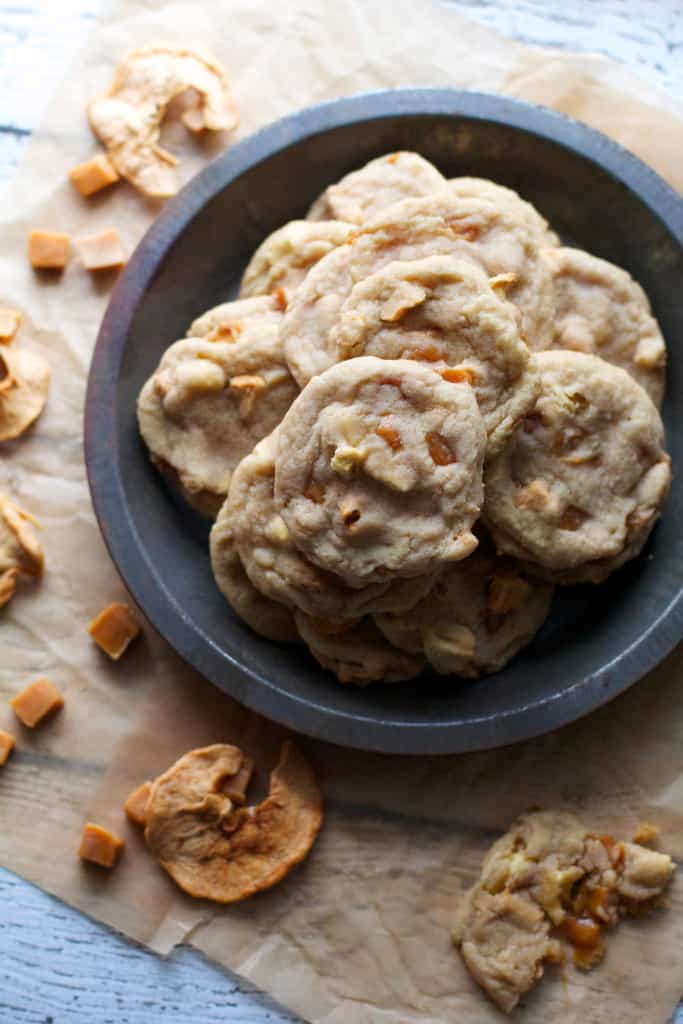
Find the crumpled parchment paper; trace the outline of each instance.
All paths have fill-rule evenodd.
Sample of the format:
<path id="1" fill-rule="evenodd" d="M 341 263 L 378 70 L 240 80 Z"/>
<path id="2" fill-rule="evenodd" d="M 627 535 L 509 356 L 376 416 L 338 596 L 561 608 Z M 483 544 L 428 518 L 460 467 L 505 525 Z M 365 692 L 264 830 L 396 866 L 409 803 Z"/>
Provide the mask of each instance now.
<path id="1" fill-rule="evenodd" d="M 0 450 L 0 487 L 41 520 L 47 573 L 39 587 L 26 587 L 0 615 L 0 726 L 18 734 L 18 749 L 0 775 L 0 863 L 129 936 L 163 953 L 184 939 L 312 1021 L 339 1024 L 467 1021 L 484 1024 L 502 1017 L 472 983 L 449 941 L 449 923 L 458 892 L 472 881 L 486 847 L 519 811 L 536 804 L 579 811 L 590 825 L 626 836 L 642 817 L 662 825 L 664 849 L 683 857 L 683 707 L 678 699 L 681 655 L 675 654 L 645 681 L 589 718 L 549 736 L 500 751 L 449 758 L 390 758 L 301 741 L 321 772 L 326 800 L 325 828 L 309 860 L 280 886 L 241 905 L 220 909 L 184 898 L 146 853 L 141 838 L 125 821 L 120 805 L 129 791 L 193 745 L 234 740 L 258 757 L 264 786 L 282 731 L 233 704 L 185 667 L 149 628 L 118 666 L 107 661 L 88 639 L 87 623 L 107 602 L 124 596 L 93 519 L 82 458 L 82 411 L 89 360 L 113 279 L 92 279 L 74 262 L 61 278 L 37 278 L 25 259 L 26 232 L 36 226 L 86 234 L 115 224 L 131 250 L 159 208 L 124 184 L 89 200 L 79 199 L 65 178 L 70 167 L 96 150 L 85 117 L 85 100 L 107 86 L 117 60 L 130 46 L 192 40 L 211 46 L 229 70 L 242 119 L 237 138 L 294 109 L 356 91 L 402 85 L 454 86 L 501 92 L 548 104 L 599 127 L 633 150 L 683 192 L 683 120 L 674 103 L 601 58 L 532 50 L 470 23 L 446 6 L 408 0 L 271 3 L 267 0 L 118 0 L 58 92 L 1 207 L 0 304 L 21 307 L 25 318 L 18 343 L 41 352 L 53 366 L 53 382 L 47 411 L 31 434 Z M 603 967 L 585 976 L 567 968 L 535 990 L 517 1016 L 527 1022 L 664 1024 L 683 989 L 683 879 L 672 885 L 668 910 L 618 928 Z M 66 694 L 65 711 L 36 732 L 20 729 L 5 701 L 39 673 L 49 675 Z M 125 835 L 128 847 L 115 871 L 108 873 L 81 865 L 75 855 L 84 820 L 95 820 Z M 226 138 L 200 148 L 169 128 L 170 142 L 182 151 L 181 181 L 189 177 Z"/>

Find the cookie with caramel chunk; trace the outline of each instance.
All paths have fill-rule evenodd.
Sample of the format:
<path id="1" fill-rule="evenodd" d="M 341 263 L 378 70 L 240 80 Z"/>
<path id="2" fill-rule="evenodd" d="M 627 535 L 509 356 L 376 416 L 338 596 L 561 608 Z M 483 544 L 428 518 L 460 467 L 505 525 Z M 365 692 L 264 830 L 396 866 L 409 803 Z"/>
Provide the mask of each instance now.
<path id="1" fill-rule="evenodd" d="M 278 449 L 275 465 L 275 502 L 296 546 L 315 564 L 340 576 L 352 587 L 399 578 L 419 577 L 466 557 L 477 547 L 471 528 L 479 515 L 482 501 L 482 469 L 486 440 L 485 426 L 472 389 L 466 381 L 450 382 L 429 366 L 410 360 L 388 360 L 364 356 L 335 365 L 311 381 L 288 411 L 278 431 Z"/>
<path id="2" fill-rule="evenodd" d="M 525 561 L 530 572 L 559 583 L 599 582 L 640 551 L 658 517 L 671 481 L 670 460 L 664 449 L 664 431 L 660 415 L 644 389 L 624 370 L 590 354 L 555 350 L 536 354 L 541 377 L 541 393 L 532 412 L 526 416 L 507 448 L 487 464 L 485 475 L 486 499 L 483 516 L 499 551 Z"/>

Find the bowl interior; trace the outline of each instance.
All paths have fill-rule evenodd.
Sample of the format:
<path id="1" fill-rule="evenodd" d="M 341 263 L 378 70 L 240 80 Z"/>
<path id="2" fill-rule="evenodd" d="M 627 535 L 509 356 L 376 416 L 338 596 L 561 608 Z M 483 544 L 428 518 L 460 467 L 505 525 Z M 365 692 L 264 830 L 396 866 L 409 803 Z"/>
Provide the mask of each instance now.
<path id="1" fill-rule="evenodd" d="M 224 185 L 177 231 L 167 209 L 164 242 L 143 243 L 119 287 L 117 323 L 113 303 L 98 344 L 120 345 L 113 380 L 91 382 L 89 410 L 98 398 L 112 409 L 113 439 L 105 454 L 115 480 L 110 489 L 100 486 L 102 454 L 90 416 L 88 445 L 95 502 L 109 546 L 130 589 L 156 626 L 199 670 L 238 699 L 302 731 L 347 744 L 399 752 L 454 751 L 490 746 L 538 733 L 598 706 L 651 665 L 677 640 L 663 619 L 678 597 L 683 572 L 682 491 L 677 474 L 663 518 L 642 556 L 601 586 L 559 589 L 552 615 L 534 642 L 503 671 L 478 683 L 428 676 L 411 683 L 362 689 L 344 687 L 316 665 L 303 649 L 279 646 L 254 634 L 234 615 L 213 582 L 207 550 L 208 527 L 174 497 L 151 466 L 136 427 L 135 397 L 169 343 L 183 336 L 190 321 L 208 307 L 236 294 L 243 269 L 254 249 L 271 230 L 300 215 L 326 185 L 375 156 L 401 148 L 419 151 L 447 176 L 477 175 L 511 186 L 536 205 L 565 240 L 627 268 L 646 289 L 668 342 L 670 358 L 664 415 L 674 467 L 682 464 L 683 362 L 677 348 L 683 331 L 683 254 L 679 244 L 643 198 L 598 163 L 566 145 L 525 128 L 522 106 L 515 124 L 499 122 L 495 116 L 449 113 L 372 116 L 311 133 L 232 175 L 227 166 Z M 156 269 L 141 295 L 135 295 L 134 277 L 151 264 Z M 635 661 L 623 657 L 638 642 Z M 112 518 L 113 497 L 121 506 Z"/>

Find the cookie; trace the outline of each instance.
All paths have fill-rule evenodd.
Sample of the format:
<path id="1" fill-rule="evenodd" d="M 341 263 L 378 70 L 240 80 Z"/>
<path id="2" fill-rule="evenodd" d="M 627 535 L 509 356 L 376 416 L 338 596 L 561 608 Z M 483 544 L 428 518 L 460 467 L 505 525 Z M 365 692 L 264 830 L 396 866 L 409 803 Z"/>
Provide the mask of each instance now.
<path id="1" fill-rule="evenodd" d="M 425 667 L 424 658 L 393 647 L 370 620 L 337 624 L 316 620 L 297 611 L 296 620 L 301 636 L 315 659 L 322 667 L 335 673 L 340 682 L 364 686 L 377 682 L 394 682 L 412 679 L 419 675 Z"/>
<path id="2" fill-rule="evenodd" d="M 210 540 L 211 561 L 217 585 L 239 617 L 243 620 L 257 633 L 276 642 L 293 643 L 301 642 L 291 608 L 266 596 L 254 587 L 247 575 L 234 543 L 230 517 L 219 515 L 211 531 Z"/>
<path id="3" fill-rule="evenodd" d="M 226 497 L 232 470 L 253 445 L 276 426 L 299 391 L 283 362 L 278 332 L 281 315 L 273 316 L 272 301 L 268 298 L 228 304 L 223 309 L 265 302 L 270 307 L 252 316 L 243 316 L 243 308 L 236 319 L 213 310 L 192 325 L 191 330 L 204 333 L 178 341 L 167 350 L 155 372 L 144 386 L 138 400 L 138 419 L 140 431 L 154 461 L 163 472 L 176 478 L 185 496 L 202 512 L 214 516 Z M 230 331 L 234 332 L 235 340 L 229 341 Z"/>
<path id="4" fill-rule="evenodd" d="M 496 672 L 530 642 L 546 620 L 551 607 L 553 591 L 552 585 L 525 575 L 513 560 L 498 557 L 487 542 L 483 541 L 473 555 L 461 562 L 448 566 L 425 597 L 407 614 L 385 613 L 374 616 L 376 624 L 394 646 L 415 654 L 423 654 L 438 673 L 474 678 Z"/>
<path id="5" fill-rule="evenodd" d="M 354 227 L 337 220 L 312 222 L 296 220 L 290 222 L 268 236 L 255 252 L 244 273 L 241 284 L 240 295 L 246 297 L 270 294 L 278 289 L 282 289 L 284 305 L 297 288 L 313 265 L 335 248 L 347 241 Z"/>
<path id="6" fill-rule="evenodd" d="M 314 563 L 341 576 L 353 587 L 393 577 L 422 576 L 448 562 L 465 558 L 477 545 L 470 528 L 479 515 L 482 499 L 481 475 L 486 438 L 485 427 L 472 390 L 466 382 L 453 383 L 425 364 L 410 360 L 384 360 L 366 356 L 335 365 L 311 381 L 287 413 L 279 429 L 275 477 L 275 501 L 296 545 Z"/>
<path id="7" fill-rule="evenodd" d="M 568 351 L 548 351 L 537 355 L 542 390 L 535 406 L 504 450 L 488 463 L 485 475 L 486 497 L 484 516 L 498 550 L 526 561 L 530 571 L 556 582 L 599 582 L 640 550 L 658 517 L 670 483 L 670 459 L 663 449 L 664 433 L 660 415 L 647 394 L 626 371 L 592 355 Z"/>
<path id="8" fill-rule="evenodd" d="M 523 199 L 516 191 L 489 180 L 475 177 L 459 177 L 450 180 L 449 185 L 457 195 L 467 198 L 482 198 L 491 200 L 500 206 L 507 205 L 516 211 L 518 215 L 527 221 L 534 232 L 543 239 L 548 247 L 560 245 L 559 238 L 550 228 L 547 221 L 531 203 Z"/>
<path id="9" fill-rule="evenodd" d="M 379 211 L 403 199 L 427 195 L 444 188 L 446 181 L 433 165 L 415 152 L 400 151 L 374 159 L 359 170 L 351 172 L 334 185 L 328 187 L 312 205 L 307 215 L 308 221 L 340 220 L 359 225 Z"/>
<path id="10" fill-rule="evenodd" d="M 502 447 L 519 420 L 533 405 L 540 385 L 528 349 L 519 336 L 518 309 L 500 297 L 481 268 L 464 257 L 443 255 L 418 260 L 391 263 L 355 285 L 343 304 L 329 336 L 329 350 L 335 363 L 364 354 L 387 359 L 407 358 L 425 362 L 456 380 L 459 373 L 471 384 L 486 425 L 488 437 L 487 458 Z"/>
<path id="11" fill-rule="evenodd" d="M 459 197 L 451 190 L 416 199 L 404 200 L 366 222 L 350 243 L 333 251 L 315 265 L 293 297 L 284 318 L 281 334 L 288 365 L 300 386 L 334 363 L 334 357 L 329 348 L 329 335 L 337 320 L 342 306 L 355 284 L 394 261 L 420 260 L 428 256 L 449 255 L 465 257 L 482 267 L 489 277 L 497 277 L 496 287 L 521 310 L 523 338 L 531 349 L 543 349 L 551 345 L 553 328 L 552 284 L 550 270 L 541 253 L 544 242 L 523 217 L 507 207 L 499 207 L 489 199 Z"/>
<path id="12" fill-rule="evenodd" d="M 548 249 L 543 255 L 552 271 L 555 312 L 555 328 L 553 347 L 594 354 L 624 369 L 643 386 L 657 406 L 661 406 L 665 383 L 666 347 L 659 327 L 651 312 L 648 299 L 642 288 L 621 268 L 581 250 L 572 248 Z"/>
<path id="13" fill-rule="evenodd" d="M 573 815 L 562 811 L 536 810 L 522 814 L 489 850 L 483 862 L 479 879 L 458 900 L 452 937 L 474 979 L 501 1009 L 509 1013 L 544 974 L 544 963 L 567 963 L 562 938 L 573 948 L 573 963 L 583 970 L 594 968 L 605 956 L 607 935 L 626 914 L 640 915 L 655 906 L 671 881 L 675 866 L 670 856 L 634 843 L 618 841 L 614 836 L 589 830 Z"/>
<path id="14" fill-rule="evenodd" d="M 420 580 L 380 581 L 359 589 L 352 589 L 340 578 L 310 562 L 294 544 L 290 533 L 275 504 L 274 497 L 275 454 L 277 449 L 277 431 L 262 441 L 240 463 L 234 472 L 227 501 L 220 512 L 211 534 L 211 557 L 214 574 L 220 587 L 226 592 L 221 581 L 232 572 L 233 543 L 252 585 L 265 597 L 318 618 L 333 621 L 356 618 L 372 610 L 408 609 L 432 586 L 434 580 L 428 576 Z"/>

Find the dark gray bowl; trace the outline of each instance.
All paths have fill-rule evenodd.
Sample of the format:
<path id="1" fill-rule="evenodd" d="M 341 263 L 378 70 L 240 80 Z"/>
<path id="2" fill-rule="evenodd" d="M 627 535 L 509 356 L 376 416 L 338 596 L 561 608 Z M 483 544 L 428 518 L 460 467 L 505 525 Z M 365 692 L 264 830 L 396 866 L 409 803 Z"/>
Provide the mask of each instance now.
<path id="1" fill-rule="evenodd" d="M 86 415 L 86 457 L 94 507 L 108 548 L 129 590 L 153 625 L 192 666 L 243 704 L 298 731 L 348 746 L 400 753 L 457 752 L 506 744 L 548 731 L 589 712 L 633 684 L 669 652 L 683 634 L 683 532 L 680 528 L 683 486 L 677 473 L 663 518 L 643 555 L 600 587 L 561 590 L 551 617 L 533 644 L 499 674 L 476 683 L 426 677 L 404 685 L 345 688 L 316 666 L 304 650 L 280 646 L 256 636 L 237 619 L 213 583 L 207 551 L 207 528 L 172 496 L 150 464 L 136 427 L 135 396 L 165 350 L 199 312 L 235 293 L 245 262 L 267 233 L 303 212 L 326 185 L 375 156 L 402 148 L 420 151 L 446 175 L 481 175 L 515 188 L 535 203 L 565 239 L 625 267 L 645 286 L 669 343 L 670 361 L 665 417 L 674 467 L 683 465 L 683 301 L 683 202 L 650 169 L 601 134 L 557 114 L 502 98 L 447 90 L 413 90 L 376 93 L 333 102 L 284 119 L 225 152 L 168 204 L 138 247 L 115 290 L 101 328 L 90 373 Z"/>

